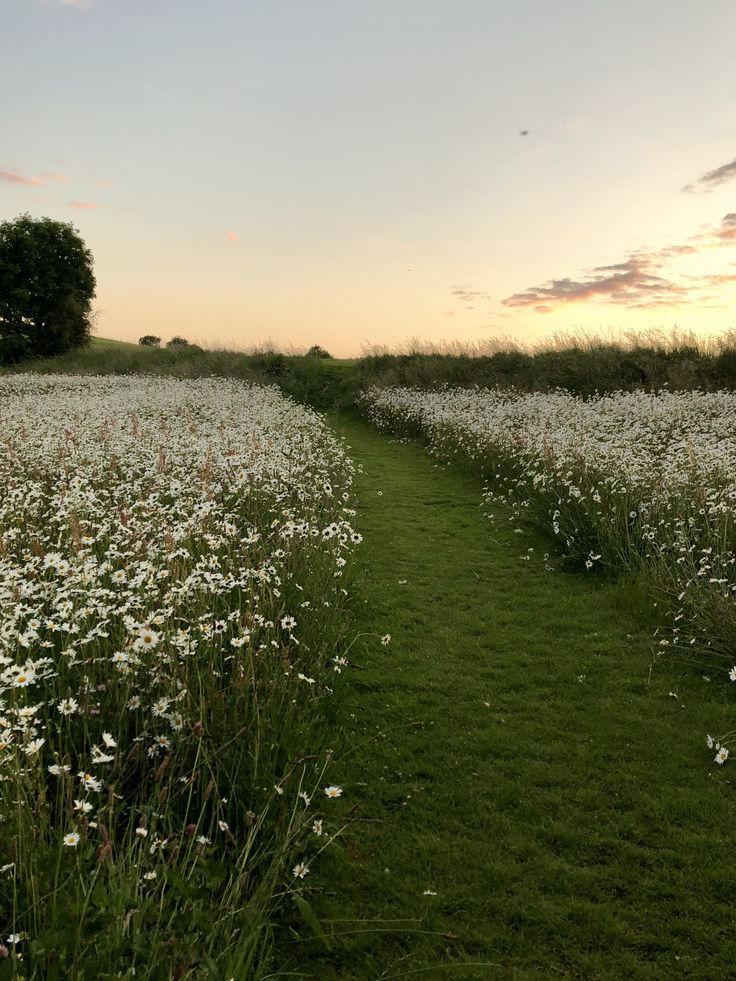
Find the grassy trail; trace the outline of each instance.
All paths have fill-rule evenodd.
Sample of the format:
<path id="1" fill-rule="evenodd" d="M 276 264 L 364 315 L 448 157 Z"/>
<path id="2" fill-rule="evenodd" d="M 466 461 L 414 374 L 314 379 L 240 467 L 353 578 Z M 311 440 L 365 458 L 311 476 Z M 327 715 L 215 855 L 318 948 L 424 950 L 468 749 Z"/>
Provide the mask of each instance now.
<path id="1" fill-rule="evenodd" d="M 358 524 L 366 538 L 358 562 L 357 628 L 365 633 L 349 654 L 359 669 L 349 675 L 338 703 L 335 778 L 345 789 L 339 807 L 353 822 L 316 865 L 308 896 L 333 942 L 329 953 L 307 934 L 283 946 L 295 976 L 319 979 L 440 978 L 715 978 L 728 976 L 736 960 L 736 934 L 731 927 L 736 886 L 733 840 L 734 786 L 730 770 L 712 765 L 703 736 L 728 728 L 729 692 L 714 680 L 721 670 L 654 657 L 647 603 L 634 588 L 545 569 L 544 542 L 515 533 L 503 516 L 493 526 L 481 517 L 479 479 L 436 466 L 420 447 L 393 444 L 364 424 L 334 418 L 364 472 L 358 477 Z M 389 647 L 379 644 L 383 633 L 393 635 Z"/>

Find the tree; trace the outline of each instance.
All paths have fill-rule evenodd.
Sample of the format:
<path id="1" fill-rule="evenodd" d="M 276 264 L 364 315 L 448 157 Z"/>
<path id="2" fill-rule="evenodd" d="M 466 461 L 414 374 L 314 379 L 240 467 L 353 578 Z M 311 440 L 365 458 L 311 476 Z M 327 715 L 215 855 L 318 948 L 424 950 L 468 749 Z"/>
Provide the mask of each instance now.
<path id="1" fill-rule="evenodd" d="M 160 347 L 161 342 L 161 338 L 158 336 L 152 335 L 148 334 L 150 335 L 145 335 L 139 338 L 138 345 L 153 347 Z"/>
<path id="2" fill-rule="evenodd" d="M 178 335 L 171 338 L 167 343 L 167 348 L 181 348 L 190 346 L 190 342 L 186 339 Z"/>
<path id="3" fill-rule="evenodd" d="M 92 324 L 91 304 L 96 288 L 92 255 L 72 224 L 45 218 L 35 219 L 25 213 L 14 220 L 0 223 L 0 363 L 14 363 L 27 358 L 57 355 L 85 345 L 89 341 Z"/>
<path id="4" fill-rule="evenodd" d="M 325 349 L 319 345 L 314 345 L 308 349 L 305 356 L 308 357 L 314 357 L 324 359 L 332 359 L 332 355 Z"/>

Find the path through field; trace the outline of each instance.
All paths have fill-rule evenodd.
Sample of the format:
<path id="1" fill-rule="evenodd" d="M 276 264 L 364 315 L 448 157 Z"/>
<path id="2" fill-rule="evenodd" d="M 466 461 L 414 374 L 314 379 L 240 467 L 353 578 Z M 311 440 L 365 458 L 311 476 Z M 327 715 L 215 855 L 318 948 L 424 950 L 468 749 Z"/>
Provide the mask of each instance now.
<path id="1" fill-rule="evenodd" d="M 714 670 L 664 657 L 653 662 L 649 603 L 633 588 L 545 568 L 545 542 L 516 533 L 502 514 L 493 526 L 481 516 L 479 479 L 437 466 L 420 447 L 394 444 L 364 425 L 334 418 L 364 471 L 358 480 L 358 525 L 365 537 L 358 568 L 357 630 L 366 632 L 349 655 L 357 666 L 339 700 L 334 778 L 345 790 L 340 804 L 354 821 L 315 866 L 309 898 L 333 942 L 329 953 L 307 934 L 281 948 L 297 976 L 319 979 L 439 978 L 458 979 L 575 977 L 596 978 L 728 977 L 735 961 L 733 841 L 734 787 L 730 770 L 712 765 L 704 734 L 728 728 L 728 710 Z M 387 648 L 378 638 L 393 635 Z"/>

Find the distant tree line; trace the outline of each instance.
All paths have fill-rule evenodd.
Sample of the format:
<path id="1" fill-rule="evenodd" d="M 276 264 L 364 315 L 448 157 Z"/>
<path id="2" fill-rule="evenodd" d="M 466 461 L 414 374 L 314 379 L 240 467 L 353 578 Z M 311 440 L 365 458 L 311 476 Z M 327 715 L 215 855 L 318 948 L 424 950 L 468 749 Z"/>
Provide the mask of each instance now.
<path id="1" fill-rule="evenodd" d="M 140 346 L 154 347 L 159 348 L 161 345 L 161 337 L 150 334 L 141 336 L 138 342 Z M 177 335 L 170 339 L 166 344 L 166 348 L 184 348 L 193 346 L 187 339 Z"/>

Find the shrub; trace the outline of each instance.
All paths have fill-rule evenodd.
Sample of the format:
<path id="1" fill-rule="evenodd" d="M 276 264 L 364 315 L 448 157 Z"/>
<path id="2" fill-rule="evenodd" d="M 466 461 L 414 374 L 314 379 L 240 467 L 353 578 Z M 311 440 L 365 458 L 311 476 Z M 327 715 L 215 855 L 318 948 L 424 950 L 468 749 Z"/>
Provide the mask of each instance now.
<path id="1" fill-rule="evenodd" d="M 325 349 L 319 345 L 312 345 L 307 351 L 305 357 L 314 357 L 324 359 L 332 359 L 332 355 Z"/>
<path id="2" fill-rule="evenodd" d="M 178 348 L 191 347 L 190 342 L 186 339 L 178 335 L 173 337 L 167 342 L 166 347 L 169 348 Z"/>
<path id="3" fill-rule="evenodd" d="M 45 218 L 35 219 L 25 213 L 14 220 L 0 223 L 0 363 L 15 363 L 27 358 L 58 355 L 88 344 L 91 331 L 91 302 L 95 295 L 96 282 L 93 271 L 93 257 L 72 224 Z"/>
<path id="4" fill-rule="evenodd" d="M 140 346 L 156 347 L 160 347 L 161 343 L 161 338 L 154 335 L 148 334 L 140 337 L 138 342 Z"/>

